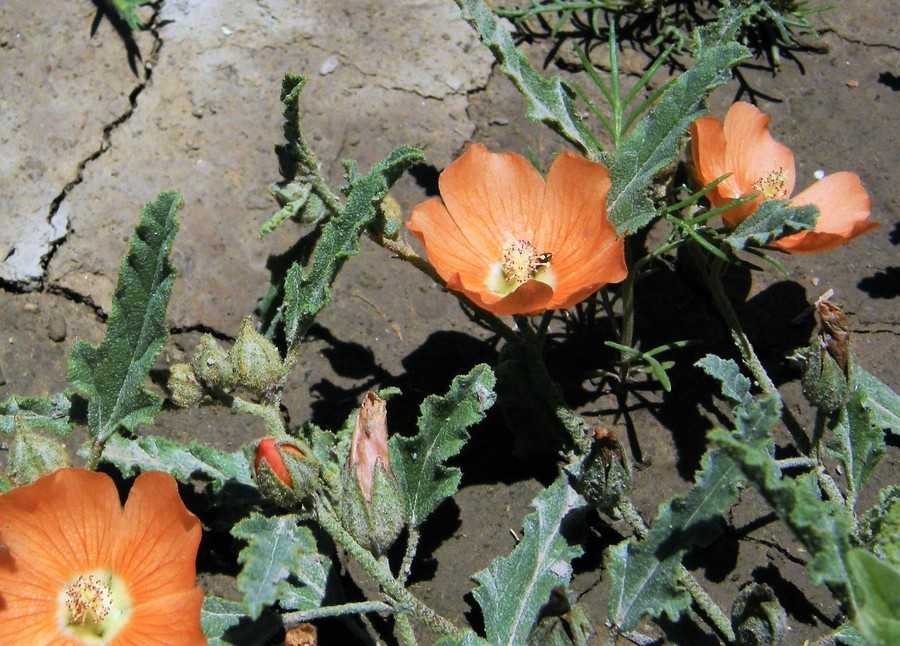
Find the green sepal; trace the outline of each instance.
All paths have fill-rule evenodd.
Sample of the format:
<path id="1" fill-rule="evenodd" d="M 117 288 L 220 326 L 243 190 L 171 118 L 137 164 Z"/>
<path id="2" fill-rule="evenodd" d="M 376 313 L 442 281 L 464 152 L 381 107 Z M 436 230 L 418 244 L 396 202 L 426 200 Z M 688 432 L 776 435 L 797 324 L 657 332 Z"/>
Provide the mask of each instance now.
<path id="1" fill-rule="evenodd" d="M 257 332 L 251 318 L 247 317 L 243 320 L 231 352 L 231 363 L 233 364 L 236 383 L 242 386 L 261 399 L 271 397 L 276 389 L 279 388 L 285 377 L 285 367 L 281 356 L 276 346 L 262 335 Z"/>
<path id="2" fill-rule="evenodd" d="M 214 397 L 220 397 L 230 394 L 235 388 L 237 380 L 231 354 L 223 348 L 211 334 L 203 334 L 191 360 L 191 365 L 195 375 L 207 392 Z"/>
<path id="3" fill-rule="evenodd" d="M 856 363 L 855 357 L 851 351 L 849 355 L 847 375 L 828 351 L 824 350 L 817 336 L 809 346 L 796 352 L 793 356 L 803 365 L 801 380 L 802 392 L 811 405 L 828 414 L 836 413 L 847 404 L 854 391 L 854 382 Z"/>
<path id="4" fill-rule="evenodd" d="M 178 225 L 176 214 L 183 200 L 177 192 L 162 192 L 142 209 L 141 220 L 129 244 L 129 251 L 122 261 L 105 334 L 98 347 L 84 341 L 76 341 L 68 361 L 68 384 L 88 398 L 88 429 L 96 444 L 102 444 L 121 427 L 133 432 L 140 424 L 151 424 L 162 403 L 162 399 L 145 389 L 145 381 L 168 337 L 165 316 L 176 274 L 169 258 Z"/>
<path id="5" fill-rule="evenodd" d="M 341 510 L 341 522 L 350 535 L 364 548 L 376 556 L 382 556 L 396 540 L 405 525 L 406 517 L 406 507 L 402 490 L 396 478 L 387 471 L 379 458 L 375 465 L 371 502 L 366 500 L 360 488 L 355 471 L 348 468 L 345 472 Z"/>

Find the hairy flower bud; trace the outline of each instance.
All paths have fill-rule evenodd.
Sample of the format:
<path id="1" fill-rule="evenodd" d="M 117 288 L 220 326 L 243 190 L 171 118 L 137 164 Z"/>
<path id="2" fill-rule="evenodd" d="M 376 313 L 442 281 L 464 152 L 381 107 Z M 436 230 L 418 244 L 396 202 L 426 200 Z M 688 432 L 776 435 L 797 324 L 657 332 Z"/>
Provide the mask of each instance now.
<path id="1" fill-rule="evenodd" d="M 820 324 L 819 334 L 808 347 L 798 352 L 798 356 L 805 365 L 801 381 L 803 393 L 812 405 L 827 413 L 835 413 L 849 401 L 854 389 L 853 383 L 855 359 L 850 347 L 850 331 L 849 324 L 842 310 L 828 301 L 822 301 L 816 305 L 816 314 Z"/>
<path id="2" fill-rule="evenodd" d="M 200 404 L 204 396 L 204 391 L 191 365 L 183 362 L 172 366 L 170 370 L 170 376 L 168 382 L 168 387 L 171 392 L 171 399 L 176 406 L 183 408 L 191 408 Z"/>
<path id="3" fill-rule="evenodd" d="M 592 430 L 592 443 L 589 454 L 584 460 L 582 473 L 578 483 L 578 490 L 593 506 L 602 511 L 607 511 L 613 508 L 631 488 L 632 484 L 631 466 L 620 443 L 612 430 L 597 426 Z"/>
<path id="4" fill-rule="evenodd" d="M 307 453 L 292 443 L 277 441 L 273 438 L 264 438 L 257 446 L 254 465 L 258 486 L 263 495 L 284 507 L 290 507 L 306 498 L 315 486 L 317 469 L 316 461 L 307 457 Z"/>
<path id="5" fill-rule="evenodd" d="M 385 401 L 369 391 L 364 398 L 352 433 L 350 450 L 343 482 L 342 522 L 350 534 L 363 546 L 376 555 L 383 554 L 397 538 L 405 523 L 405 503 L 401 488 L 391 471 L 387 440 L 386 407 Z"/>
<path id="6" fill-rule="evenodd" d="M 213 396 L 231 393 L 235 385 L 235 378 L 232 360 L 228 353 L 222 348 L 214 337 L 205 333 L 201 338 L 195 355 L 191 362 L 194 373 L 202 385 Z"/>
<path id="7" fill-rule="evenodd" d="M 279 352 L 274 344 L 256 331 L 251 318 L 247 317 L 243 320 L 231 354 L 238 383 L 245 387 L 258 396 L 264 397 L 284 379 L 284 365 Z"/>

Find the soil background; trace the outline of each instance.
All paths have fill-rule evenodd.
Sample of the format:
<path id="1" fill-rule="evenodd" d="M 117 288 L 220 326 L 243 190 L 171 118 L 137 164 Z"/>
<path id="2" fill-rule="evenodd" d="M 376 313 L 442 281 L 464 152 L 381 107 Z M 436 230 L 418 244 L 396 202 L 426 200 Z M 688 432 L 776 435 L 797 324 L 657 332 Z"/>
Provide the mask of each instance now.
<path id="1" fill-rule="evenodd" d="M 428 157 L 392 191 L 405 211 L 435 192 L 437 176 L 471 141 L 533 155 L 545 166 L 565 145 L 558 135 L 524 118 L 524 103 L 448 0 L 226 2 L 222 0 L 167 0 L 145 9 L 153 27 L 133 35 L 87 0 L 5 0 L 0 10 L 0 402 L 12 394 L 40 396 L 65 390 L 66 359 L 75 339 L 101 340 L 119 265 L 143 205 L 164 189 L 181 190 L 185 199 L 172 259 L 180 272 L 169 308 L 170 342 L 152 376 L 162 389 L 170 365 L 188 358 L 203 331 L 230 341 L 268 286 L 267 258 L 288 250 L 302 231 L 290 223 L 261 241 L 255 231 L 277 209 L 266 188 L 279 178 L 274 147 L 282 141 L 281 78 L 289 71 L 310 77 L 302 98 L 305 131 L 333 186 L 341 185 L 340 159 L 356 159 L 363 170 L 401 144 L 419 146 Z M 851 0 L 815 18 L 820 39 L 805 38 L 815 49 L 786 52 L 776 75 L 764 50 L 711 99 L 711 113 L 721 118 L 733 99 L 754 100 L 773 118 L 771 130 L 797 154 L 799 188 L 812 184 L 815 171 L 855 170 L 867 185 L 880 229 L 826 255 L 782 258 L 790 273 L 734 274 L 728 286 L 758 351 L 801 420 L 812 422 L 786 355 L 814 334 L 809 305 L 829 288 L 851 319 L 854 349 L 862 365 L 897 391 L 900 377 L 895 351 L 900 291 L 897 118 L 898 42 L 893 4 Z M 422 397 L 446 391 L 451 379 L 479 362 L 496 363 L 497 342 L 426 277 L 364 239 L 359 257 L 349 260 L 333 288 L 334 303 L 318 317 L 284 397 L 292 426 L 310 420 L 331 429 L 340 425 L 367 390 L 397 385 L 404 395 L 392 401 L 389 422 L 394 433 L 413 428 Z M 635 476 L 634 502 L 648 520 L 662 501 L 688 487 L 705 446 L 705 433 L 722 420 L 713 386 L 692 363 L 706 352 L 734 356 L 726 334 L 700 288 L 675 260 L 638 291 L 638 334 L 646 347 L 672 339 L 700 338 L 703 344 L 675 355 L 674 390 L 630 411 L 644 463 Z M 513 548 L 530 500 L 554 476 L 553 460 L 521 462 L 510 455 L 511 432 L 494 409 L 456 462 L 464 472 L 463 488 L 430 519 L 413 577 L 415 593 L 446 616 L 481 625 L 469 576 Z M 686 563 L 727 609 L 741 586 L 752 580 L 769 583 L 789 612 L 788 644 L 820 636 L 841 622 L 828 590 L 810 585 L 805 573 L 806 555 L 750 489 L 745 490 L 721 540 Z M 613 359 L 603 351 L 604 328 L 559 317 L 547 360 L 570 405 L 590 420 L 628 435 L 611 397 L 586 377 Z M 165 410 L 149 432 L 234 450 L 265 433 L 259 421 L 221 408 Z M 605 604 L 601 553 L 625 529 L 598 521 L 573 584 L 602 635 Z M 538 31 L 520 46 L 547 73 L 571 74 L 571 45 Z M 226 556 L 200 562 L 205 587 L 216 594 L 235 596 Z M 893 445 L 866 487 L 859 509 L 868 508 L 880 488 L 897 481 L 898 452 Z M 663 624 L 666 638 L 688 644 L 717 641 L 690 615 L 676 625 Z M 650 62 L 640 41 L 623 38 L 620 58 L 631 83 Z M 591 56 L 602 64 L 605 48 L 597 46 Z M 659 636 L 660 627 L 648 624 L 644 632 Z"/>

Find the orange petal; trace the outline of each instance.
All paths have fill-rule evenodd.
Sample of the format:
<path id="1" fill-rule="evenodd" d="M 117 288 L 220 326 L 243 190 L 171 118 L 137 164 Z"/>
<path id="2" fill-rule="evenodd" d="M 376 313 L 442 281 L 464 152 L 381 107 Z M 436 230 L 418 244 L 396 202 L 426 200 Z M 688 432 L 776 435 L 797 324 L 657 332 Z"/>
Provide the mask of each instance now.
<path id="1" fill-rule="evenodd" d="M 819 209 L 820 213 L 814 230 L 802 232 L 775 242 L 774 245 L 788 252 L 802 254 L 819 253 L 833 249 L 859 236 L 878 228 L 879 224 L 868 219 L 871 214 L 871 200 L 860 179 L 856 174 L 848 172 L 838 172 L 825 177 L 800 193 L 791 200 L 791 206 L 801 206 L 814 203 Z"/>
<path id="2" fill-rule="evenodd" d="M 469 232 L 464 232 L 439 199 L 432 199 L 414 207 L 412 215 L 406 227 L 418 238 L 425 248 L 429 261 L 441 277 L 452 289 L 484 290 L 490 265 L 500 259 L 500 248 L 492 248 L 492 253 L 488 255 L 470 243 Z"/>
<path id="3" fill-rule="evenodd" d="M 540 174 L 524 157 L 511 152 L 491 153 L 483 145 L 475 144 L 441 173 L 439 180 L 441 197 L 454 221 L 480 255 L 498 260 L 502 247 L 514 240 L 533 240 L 539 222 L 544 192 L 544 182 Z"/>
<path id="4" fill-rule="evenodd" d="M 490 292 L 464 292 L 477 305 L 487 311 L 500 315 L 527 315 L 540 313 L 549 309 L 548 304 L 553 294 L 553 288 L 542 282 L 532 280 L 522 284 L 507 296 L 499 296 Z"/>
<path id="5" fill-rule="evenodd" d="M 784 184 L 783 188 L 785 197 L 790 196 L 793 191 L 796 177 L 794 159 L 791 150 L 773 138 L 768 129 L 770 118 L 750 103 L 739 102 L 732 105 L 727 112 L 723 126 L 726 143 L 726 164 L 735 175 L 737 181 L 742 190 L 741 196 L 756 192 L 753 186 L 757 181 L 768 176 L 774 171 L 780 171 L 784 177 Z"/>
<path id="6" fill-rule="evenodd" d="M 723 126 L 719 120 L 707 116 L 697 120 L 690 126 L 691 152 L 691 159 L 695 175 L 700 183 L 704 186 L 727 174 L 734 172 L 726 163 L 726 143 Z M 738 184 L 736 177 L 732 174 L 707 195 L 714 207 L 721 206 L 741 196 L 743 189 Z"/>
<path id="7" fill-rule="evenodd" d="M 111 646 L 183 646 L 203 645 L 207 643 L 200 624 L 202 601 L 202 592 L 198 587 L 187 591 L 164 596 L 138 606 L 134 609 L 127 626 L 110 642 Z"/>
<path id="8" fill-rule="evenodd" d="M 567 308 L 584 299 L 604 284 L 621 281 L 627 273 L 624 256 L 624 240 L 617 240 L 614 228 L 607 215 L 606 201 L 611 184 L 608 171 L 604 166 L 566 151 L 555 160 L 548 174 L 541 229 L 535 243 L 538 251 L 554 253 L 551 263 L 556 281 L 553 297 L 548 305 L 548 309 Z"/>
<path id="9" fill-rule="evenodd" d="M 197 518 L 186 509 L 178 493 L 176 481 L 166 473 L 148 472 L 140 475 L 134 483 L 125 506 L 121 522 L 116 533 L 111 566 L 112 570 L 123 579 L 135 604 L 139 606 L 161 596 L 185 592 L 196 586 L 196 557 L 201 535 L 200 523 Z"/>

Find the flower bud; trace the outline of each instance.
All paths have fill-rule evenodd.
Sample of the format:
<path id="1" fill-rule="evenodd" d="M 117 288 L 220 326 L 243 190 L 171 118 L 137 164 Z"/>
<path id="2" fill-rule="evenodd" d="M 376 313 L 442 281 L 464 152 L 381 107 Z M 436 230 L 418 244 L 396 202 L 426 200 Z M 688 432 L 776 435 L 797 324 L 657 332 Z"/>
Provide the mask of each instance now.
<path id="1" fill-rule="evenodd" d="M 190 408 L 195 407 L 200 404 L 204 396 L 204 391 L 196 376 L 194 370 L 190 364 L 180 363 L 172 366 L 168 383 L 168 387 L 171 392 L 171 399 L 176 406 L 184 408 Z"/>
<path id="2" fill-rule="evenodd" d="M 613 431 L 596 425 L 592 430 L 592 442 L 588 456 L 584 460 L 581 474 L 578 484 L 578 490 L 588 502 L 601 511 L 607 511 L 613 508 L 632 487 L 631 465 Z"/>
<path id="3" fill-rule="evenodd" d="M 191 365 L 196 376 L 200 381 L 202 385 L 210 394 L 217 395 L 227 394 L 233 391 L 235 384 L 234 369 L 231 358 L 214 337 L 208 334 L 203 334 L 197 349 L 197 353 L 192 360 Z"/>
<path id="4" fill-rule="evenodd" d="M 235 373 L 238 383 L 245 387 L 258 396 L 264 397 L 284 379 L 284 367 L 282 359 L 278 350 L 274 344 L 256 331 L 251 318 L 247 317 L 243 320 L 231 354 Z"/>
<path id="5" fill-rule="evenodd" d="M 855 358 L 850 348 L 850 335 L 849 324 L 843 312 L 835 305 L 827 301 L 822 301 L 816 305 L 816 312 L 820 325 L 820 332 L 810 345 L 796 354 L 805 365 L 801 380 L 801 384 L 804 395 L 811 404 L 826 413 L 834 413 L 847 404 L 853 393 L 853 377 Z"/>
<path id="6" fill-rule="evenodd" d="M 385 238 L 396 240 L 403 220 L 402 208 L 395 198 L 389 193 L 380 201 L 378 209 L 378 219 L 380 223 L 381 232 Z"/>
<path id="7" fill-rule="evenodd" d="M 765 585 L 753 584 L 752 587 L 742 590 L 733 603 L 731 615 L 731 622 L 739 644 L 778 644 L 782 643 L 787 627 L 787 615 L 770 588 Z"/>
<path id="8" fill-rule="evenodd" d="M 382 555 L 397 538 L 405 523 L 405 502 L 401 487 L 392 473 L 387 441 L 386 402 L 373 393 L 367 392 L 363 401 L 352 433 L 350 450 L 343 482 L 342 522 L 349 533 L 364 547 L 376 555 Z"/>
<path id="9" fill-rule="evenodd" d="M 313 491 L 318 481 L 317 474 L 317 461 L 308 457 L 308 453 L 291 443 L 277 441 L 273 438 L 264 438 L 257 446 L 254 464 L 258 487 L 264 496 L 284 507 L 289 508 L 302 501 Z"/>

